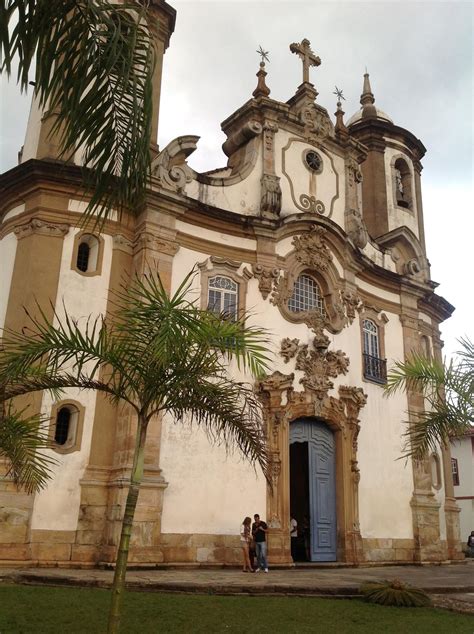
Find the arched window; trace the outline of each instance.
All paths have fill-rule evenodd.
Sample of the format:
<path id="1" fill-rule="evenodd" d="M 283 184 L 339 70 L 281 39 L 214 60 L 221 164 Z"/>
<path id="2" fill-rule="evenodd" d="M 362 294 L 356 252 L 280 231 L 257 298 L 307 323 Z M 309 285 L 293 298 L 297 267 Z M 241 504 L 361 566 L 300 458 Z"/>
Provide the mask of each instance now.
<path id="1" fill-rule="evenodd" d="M 380 352 L 379 342 L 378 327 L 372 320 L 368 319 L 364 319 L 363 322 L 364 348 L 364 352 L 369 355 L 373 357 L 380 357 L 379 350 Z"/>
<path id="2" fill-rule="evenodd" d="M 84 241 L 79 244 L 78 249 L 77 260 L 76 264 L 78 269 L 83 272 L 87 271 L 88 267 L 90 252 L 90 248 L 88 243 Z"/>
<path id="3" fill-rule="evenodd" d="M 73 255 L 72 267 L 79 273 L 87 275 L 96 275 L 100 274 L 102 255 L 102 240 L 91 234 L 78 234 L 76 238 Z"/>
<path id="4" fill-rule="evenodd" d="M 68 439 L 70 430 L 71 422 L 71 410 L 67 407 L 61 407 L 58 412 L 56 417 L 56 421 L 54 439 L 56 443 L 62 446 L 65 445 Z"/>
<path id="5" fill-rule="evenodd" d="M 238 295 L 239 285 L 230 278 L 222 276 L 215 276 L 208 279 L 208 310 L 218 314 L 223 314 L 232 321 L 236 321 L 238 317 Z"/>
<path id="6" fill-rule="evenodd" d="M 380 342 L 379 329 L 375 322 L 370 319 L 364 319 L 362 323 L 364 370 L 364 377 L 378 383 L 385 383 L 386 379 L 386 360 L 381 358 L 380 349 Z"/>
<path id="7" fill-rule="evenodd" d="M 298 277 L 294 285 L 293 293 L 288 302 L 288 309 L 293 312 L 299 312 L 315 310 L 324 316 L 325 312 L 324 300 L 319 286 L 315 280 L 311 277 L 303 274 Z"/>
<path id="8" fill-rule="evenodd" d="M 69 453 L 79 450 L 81 445 L 84 414 L 84 409 L 82 405 L 76 401 L 70 401 L 69 400 L 54 404 L 52 409 L 49 436 L 52 442 L 52 448 L 59 453 Z"/>
<path id="9" fill-rule="evenodd" d="M 407 208 L 412 208 L 412 176 L 409 167 L 405 160 L 399 158 L 395 161 L 394 168 L 394 175 L 395 197 L 397 206 Z"/>

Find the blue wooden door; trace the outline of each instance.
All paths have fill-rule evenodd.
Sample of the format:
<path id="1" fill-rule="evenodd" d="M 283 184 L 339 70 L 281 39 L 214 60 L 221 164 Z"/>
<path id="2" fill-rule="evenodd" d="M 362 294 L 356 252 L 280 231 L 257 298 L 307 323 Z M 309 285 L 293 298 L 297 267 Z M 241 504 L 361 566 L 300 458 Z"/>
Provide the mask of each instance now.
<path id="1" fill-rule="evenodd" d="M 301 419 L 291 424 L 290 429 L 290 442 L 308 442 L 308 448 L 310 528 L 311 541 L 310 552 L 312 561 L 336 561 L 337 545 L 335 470 L 335 448 L 334 435 L 328 427 L 319 421 L 308 419 Z"/>

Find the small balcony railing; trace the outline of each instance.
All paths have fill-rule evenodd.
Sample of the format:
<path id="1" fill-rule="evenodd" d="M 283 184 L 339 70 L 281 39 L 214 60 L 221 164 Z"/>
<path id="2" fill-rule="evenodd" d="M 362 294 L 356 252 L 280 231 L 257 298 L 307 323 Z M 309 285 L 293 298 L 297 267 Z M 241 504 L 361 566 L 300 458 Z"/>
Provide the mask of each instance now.
<path id="1" fill-rule="evenodd" d="M 364 368 L 364 378 L 368 379 L 375 382 L 383 384 L 386 383 L 387 374 L 386 367 L 386 359 L 384 359 L 377 357 L 365 353 L 363 354 Z"/>

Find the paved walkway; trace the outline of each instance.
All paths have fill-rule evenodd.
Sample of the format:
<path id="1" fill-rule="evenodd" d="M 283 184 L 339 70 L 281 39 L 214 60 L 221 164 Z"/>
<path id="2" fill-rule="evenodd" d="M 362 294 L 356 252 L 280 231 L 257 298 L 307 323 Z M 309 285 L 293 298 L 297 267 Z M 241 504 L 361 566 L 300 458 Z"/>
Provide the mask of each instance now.
<path id="1" fill-rule="evenodd" d="M 347 568 L 316 568 L 270 569 L 270 573 L 246 574 L 234 569 L 198 569 L 130 570 L 127 574 L 127 588 L 149 591 L 218 594 L 302 595 L 357 596 L 359 586 L 365 581 L 397 578 L 407 583 L 423 588 L 430 594 L 445 598 L 450 603 L 463 602 L 466 606 L 466 611 L 474 613 L 474 560 L 459 564 L 420 566 L 390 566 Z M 0 581 L 22 583 L 100 587 L 110 587 L 114 571 L 92 569 L 86 570 L 55 568 L 0 568 Z"/>

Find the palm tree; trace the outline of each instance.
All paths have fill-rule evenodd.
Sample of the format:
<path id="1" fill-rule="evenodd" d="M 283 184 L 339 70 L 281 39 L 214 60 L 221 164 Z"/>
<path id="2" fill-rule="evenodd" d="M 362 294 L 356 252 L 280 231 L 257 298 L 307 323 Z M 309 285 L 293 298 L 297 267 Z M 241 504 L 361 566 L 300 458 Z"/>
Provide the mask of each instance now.
<path id="1" fill-rule="evenodd" d="M 108 632 L 117 632 L 134 514 L 144 470 L 144 451 L 148 427 L 158 415 L 168 412 L 179 422 L 194 422 L 203 427 L 211 439 L 223 443 L 228 448 L 237 447 L 244 456 L 261 467 L 267 476 L 267 454 L 259 402 L 251 385 L 232 380 L 227 373 L 228 362 L 233 359 L 241 370 L 259 377 L 266 368 L 266 335 L 263 330 L 245 325 L 242 318 L 234 322 L 200 309 L 187 298 L 193 276 L 187 277 L 172 297 L 168 296 L 159 278 L 152 275 L 134 281 L 132 285 L 118 294 L 113 320 L 91 319 L 82 327 L 65 310 L 65 317 L 55 316 L 55 325 L 50 324 L 42 312 L 39 319 L 31 318 L 31 326 L 26 334 L 10 332 L 5 333 L 0 359 L 0 376 L 4 377 L 4 400 L 41 390 L 60 390 L 70 387 L 102 391 L 113 403 L 125 403 L 136 412 L 137 428 L 132 469 L 115 569 Z"/>
<path id="2" fill-rule="evenodd" d="M 18 83 L 25 92 L 31 83 L 40 106 L 56 117 L 51 133 L 59 139 L 63 160 L 67 161 L 78 148 L 83 148 L 84 182 L 91 196 L 85 215 L 101 223 L 114 211 L 137 211 L 143 201 L 150 170 L 150 138 L 152 119 L 152 78 L 155 65 L 155 52 L 153 34 L 157 27 L 148 2 L 127 0 L 122 3 L 105 0 L 0 0 L 0 71 L 10 76 L 14 65 L 18 61 Z"/>
<path id="3" fill-rule="evenodd" d="M 52 474 L 51 468 L 57 461 L 45 454 L 43 450 L 50 447 L 51 443 L 45 428 L 46 420 L 39 416 L 26 416 L 26 409 L 15 412 L 11 403 L 1 402 L 0 407 L 0 456 L 6 461 L 7 469 L 4 477 L 11 477 L 14 483 L 30 494 L 38 491 L 45 487 Z"/>
<path id="4" fill-rule="evenodd" d="M 425 411 L 411 411 L 409 425 L 406 435 L 405 456 L 412 456 L 416 459 L 422 459 L 429 450 L 436 450 L 438 445 L 443 445 L 452 437 L 458 436 L 472 429 L 474 422 L 474 344 L 467 338 L 461 338 L 459 342 L 463 348 L 457 353 L 459 360 L 446 363 L 415 353 L 405 362 L 397 362 L 387 377 L 386 395 L 390 395 L 400 390 L 421 394 L 425 400 Z"/>

